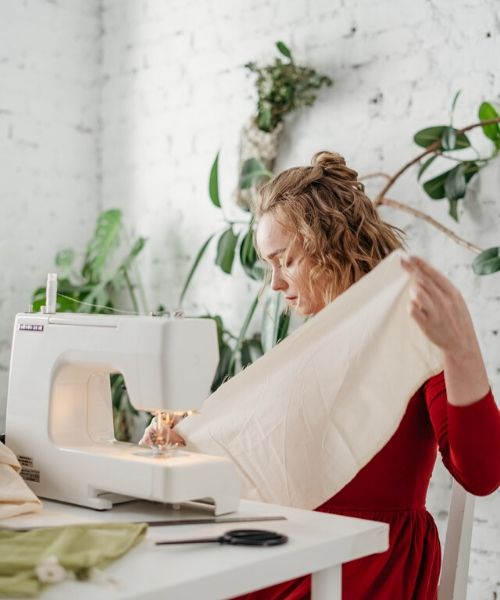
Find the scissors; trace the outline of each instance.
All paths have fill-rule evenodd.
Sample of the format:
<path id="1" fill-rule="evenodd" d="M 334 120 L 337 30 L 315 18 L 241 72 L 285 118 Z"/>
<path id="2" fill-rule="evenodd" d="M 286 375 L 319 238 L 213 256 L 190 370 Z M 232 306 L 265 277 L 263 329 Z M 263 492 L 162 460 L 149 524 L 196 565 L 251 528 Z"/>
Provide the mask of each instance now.
<path id="1" fill-rule="evenodd" d="M 286 535 L 267 530 L 247 529 L 237 529 L 228 531 L 222 535 L 217 537 L 191 539 L 171 541 L 164 541 L 156 542 L 156 545 L 184 544 L 197 543 L 214 543 L 234 545 L 253 546 L 272 546 L 284 544 L 289 540 Z"/>

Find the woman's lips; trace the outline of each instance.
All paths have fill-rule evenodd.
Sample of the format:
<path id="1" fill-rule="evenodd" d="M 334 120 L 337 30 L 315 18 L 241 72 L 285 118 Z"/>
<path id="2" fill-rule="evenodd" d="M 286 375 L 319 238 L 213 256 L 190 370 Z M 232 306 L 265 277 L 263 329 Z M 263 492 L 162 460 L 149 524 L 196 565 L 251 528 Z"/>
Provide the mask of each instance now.
<path id="1" fill-rule="evenodd" d="M 291 297 L 286 296 L 285 299 L 290 302 L 294 302 L 293 301 L 297 300 L 297 296 Z"/>

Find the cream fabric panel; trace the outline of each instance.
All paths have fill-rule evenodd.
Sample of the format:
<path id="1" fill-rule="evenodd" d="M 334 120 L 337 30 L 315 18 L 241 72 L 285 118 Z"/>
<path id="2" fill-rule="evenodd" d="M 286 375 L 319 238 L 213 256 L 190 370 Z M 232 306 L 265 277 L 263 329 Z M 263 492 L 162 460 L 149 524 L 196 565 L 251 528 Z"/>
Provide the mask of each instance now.
<path id="1" fill-rule="evenodd" d="M 20 466 L 18 461 L 12 451 L 3 444 L 0 443 L 0 519 L 4 519 L 21 514 L 39 510 L 42 508 L 42 504 L 35 494 L 29 488 L 19 474 Z"/>
<path id="2" fill-rule="evenodd" d="M 206 400 L 199 414 L 185 419 L 176 428 L 186 440 L 188 450 L 229 457 L 237 467 L 240 477 L 243 498 L 308 509 L 319 506 L 346 485 L 390 439 L 399 425 L 411 396 L 428 378 L 442 370 L 441 352 L 427 339 L 407 312 L 409 277 L 399 264 L 404 252 L 397 251 L 267 354 L 222 386 Z"/>

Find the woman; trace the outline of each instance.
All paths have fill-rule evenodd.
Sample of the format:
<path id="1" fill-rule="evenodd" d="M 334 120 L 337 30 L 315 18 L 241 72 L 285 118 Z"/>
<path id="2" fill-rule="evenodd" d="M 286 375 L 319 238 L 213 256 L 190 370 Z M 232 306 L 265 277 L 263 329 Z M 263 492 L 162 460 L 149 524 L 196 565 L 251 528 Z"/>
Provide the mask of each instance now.
<path id="1" fill-rule="evenodd" d="M 428 380 L 410 400 L 405 414 L 396 432 L 383 449 L 339 492 L 315 510 L 390 523 L 390 547 L 386 552 L 347 563 L 342 570 L 343 599 L 351 600 L 430 600 L 436 598 L 440 561 L 440 546 L 435 522 L 425 508 L 425 499 L 438 447 L 448 471 L 471 493 L 483 496 L 494 491 L 500 483 L 500 415 L 492 395 L 472 322 L 462 296 L 447 279 L 422 260 L 413 257 L 401 264 L 411 277 L 411 299 L 408 310 L 428 338 L 443 351 L 444 372 Z M 392 251 L 403 246 L 401 232 L 381 220 L 353 171 L 338 154 L 320 152 L 313 157 L 312 166 L 294 168 L 283 172 L 263 187 L 255 212 L 257 221 L 256 244 L 261 258 L 270 265 L 272 289 L 282 293 L 291 309 L 302 315 L 313 315 L 373 268 Z M 243 596 L 247 600 L 302 600 L 310 597 L 310 577 L 304 577 Z"/>

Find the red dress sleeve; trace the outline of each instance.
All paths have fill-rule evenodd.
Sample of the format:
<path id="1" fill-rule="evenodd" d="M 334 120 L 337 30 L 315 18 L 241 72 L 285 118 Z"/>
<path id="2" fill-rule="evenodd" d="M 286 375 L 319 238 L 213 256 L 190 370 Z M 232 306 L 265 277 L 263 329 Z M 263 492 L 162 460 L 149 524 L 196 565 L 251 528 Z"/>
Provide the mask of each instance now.
<path id="1" fill-rule="evenodd" d="M 432 425 L 444 464 L 455 479 L 469 492 L 478 496 L 488 495 L 496 490 L 500 484 L 500 412 L 497 407 L 491 390 L 482 398 L 467 406 L 450 405 L 447 401 L 444 372 L 428 380 L 424 387 L 424 393 Z"/>

